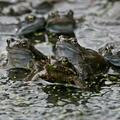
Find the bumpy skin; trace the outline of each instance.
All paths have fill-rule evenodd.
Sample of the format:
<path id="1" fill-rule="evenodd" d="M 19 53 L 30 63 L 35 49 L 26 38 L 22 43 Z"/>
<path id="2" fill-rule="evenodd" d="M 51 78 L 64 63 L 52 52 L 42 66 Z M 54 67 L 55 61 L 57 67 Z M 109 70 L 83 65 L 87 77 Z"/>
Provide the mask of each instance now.
<path id="1" fill-rule="evenodd" d="M 74 66 L 76 70 L 79 75 L 79 77 L 81 80 L 90 79 L 88 78 L 95 76 L 93 75 L 104 71 L 105 69 L 106 71 L 107 62 L 102 56 L 95 51 L 90 49 L 85 49 L 87 48 L 82 47 L 78 44 L 76 39 L 75 38 L 67 39 L 66 39 L 61 36 L 60 37 L 60 38 L 56 45 L 55 53 L 56 59 L 59 59 L 60 57 L 64 57 L 68 58 L 69 62 L 71 62 Z"/>
<path id="2" fill-rule="evenodd" d="M 34 34 L 37 30 L 41 30 L 45 29 L 45 19 L 42 17 L 38 17 L 31 15 L 27 15 L 29 16 L 26 16 L 25 20 L 21 22 L 20 21 L 18 32 L 17 30 L 17 35 L 20 36 L 24 36 L 34 32 Z"/>
<path id="3" fill-rule="evenodd" d="M 99 53 L 103 55 L 111 64 L 112 65 L 116 67 L 120 67 L 120 42 L 118 41 L 114 42 L 112 42 L 108 43 L 104 46 L 99 49 Z"/>
<path id="4" fill-rule="evenodd" d="M 73 33 L 73 32 L 75 28 L 75 21 L 73 17 L 74 14 L 72 10 L 71 10 L 65 15 L 60 15 L 58 11 L 55 12 L 48 16 L 47 22 L 46 29 L 51 32 L 56 33 L 68 34 Z"/>
<path id="5" fill-rule="evenodd" d="M 62 37 L 61 36 L 58 42 L 57 42 L 55 50 L 55 54 L 54 59 L 52 57 L 51 62 L 51 63 L 45 65 L 44 70 L 45 71 L 40 72 L 38 77 L 36 78 L 40 77 L 50 82 L 59 83 L 63 83 L 72 84 L 78 86 L 82 89 L 85 89 L 90 87 L 94 81 L 96 76 L 94 75 L 101 73 L 107 69 L 106 65 L 107 66 L 108 65 L 106 60 L 100 55 L 96 52 L 90 49 L 86 49 L 78 44 L 75 38 L 68 39 L 68 38 L 66 39 Z M 98 81 L 99 80 L 95 81 L 98 82 Z"/>
<path id="6" fill-rule="evenodd" d="M 40 72 L 38 76 L 35 76 L 38 78 L 39 77 L 49 82 L 57 83 L 66 84 L 70 84 L 75 85 L 83 89 L 86 87 L 84 82 L 79 80 L 79 76 L 76 71 L 76 70 L 72 64 L 68 61 L 68 58 L 64 57 L 59 58 L 61 59 L 55 60 L 55 62 L 51 63 L 45 65 L 44 71 Z"/>
<path id="7" fill-rule="evenodd" d="M 8 56 L 7 54 L 8 62 L 7 66 L 9 71 L 14 71 L 15 72 L 17 73 L 17 71 L 29 71 L 29 74 L 31 71 L 31 73 L 30 77 L 31 76 L 37 71 L 42 69 L 44 64 L 46 63 L 44 63 L 47 59 L 48 58 L 34 48 L 29 42 L 28 40 L 18 40 L 11 38 L 13 39 L 7 40 L 7 45 L 8 43 L 6 50 L 7 48 Z M 20 72 L 23 73 L 25 72 Z M 13 72 L 9 72 L 11 73 Z"/>
<path id="8" fill-rule="evenodd" d="M 8 62 L 9 68 L 20 68 L 22 67 L 27 69 L 28 66 L 28 69 L 31 69 L 33 65 L 33 56 L 32 52 L 27 48 L 29 48 L 29 44 L 27 44 L 27 41 L 21 41 L 13 39 L 9 39 L 11 40 L 7 40 L 8 45 L 6 49 L 7 49 L 8 55 Z M 29 66 L 26 65 L 29 63 Z"/>

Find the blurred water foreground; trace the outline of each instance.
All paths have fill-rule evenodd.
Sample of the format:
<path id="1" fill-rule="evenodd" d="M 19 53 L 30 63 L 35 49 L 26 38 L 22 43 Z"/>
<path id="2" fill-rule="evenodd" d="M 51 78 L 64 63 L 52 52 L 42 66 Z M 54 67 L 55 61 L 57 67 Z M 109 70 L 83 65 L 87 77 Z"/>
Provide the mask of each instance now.
<path id="1" fill-rule="evenodd" d="M 6 69 L 0 69 L 0 120 L 74 120 L 120 120 L 120 91 L 119 84 L 120 86 L 119 78 L 119 55 L 118 53 L 117 60 L 118 70 L 110 69 L 108 74 L 102 79 L 106 79 L 105 85 L 94 90 L 86 91 L 82 91 L 79 89 L 70 86 L 56 85 L 52 84 L 49 85 L 43 84 L 39 81 L 22 81 L 8 80 Z M 74 17 L 77 23 L 77 27 L 74 32 L 77 39 L 80 45 L 87 48 L 90 48 L 96 51 L 104 46 L 108 43 L 115 42 L 119 42 L 120 36 L 120 0 L 57 0 L 49 0 L 45 3 L 44 0 L 10 0 L 0 0 L 0 66 L 4 64 L 6 57 L 6 39 L 10 38 L 15 36 L 18 26 L 19 22 L 23 20 L 26 15 L 32 14 L 40 17 L 43 16 L 47 18 L 48 14 L 57 10 L 62 14 L 66 13 L 66 11 L 73 10 L 74 12 Z M 51 45 L 47 40 L 43 41 L 36 45 L 36 48 L 39 49 L 47 55 L 52 55 L 52 49 Z M 113 49 L 114 54 L 117 50 L 119 54 L 119 43 Z M 34 39 L 39 42 L 39 37 Z"/>

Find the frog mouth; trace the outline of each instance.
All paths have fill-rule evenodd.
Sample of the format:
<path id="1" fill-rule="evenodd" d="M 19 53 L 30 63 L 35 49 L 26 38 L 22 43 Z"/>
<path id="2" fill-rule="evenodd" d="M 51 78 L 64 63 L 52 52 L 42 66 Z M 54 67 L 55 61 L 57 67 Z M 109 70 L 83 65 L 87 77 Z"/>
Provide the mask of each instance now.
<path id="1" fill-rule="evenodd" d="M 33 57 L 32 53 L 28 50 L 20 49 L 16 48 L 18 49 L 9 48 L 8 51 L 8 62 L 9 60 L 8 64 L 9 68 L 21 68 L 30 69 L 30 65 L 31 67 L 33 63 Z"/>
<path id="2" fill-rule="evenodd" d="M 13 54 L 11 53 L 16 54 L 14 53 L 24 54 L 27 53 L 25 54 L 30 54 L 32 52 L 26 48 L 22 47 L 12 47 L 14 48 L 10 47 L 5 48 L 7 49 L 8 53 L 9 53 Z"/>
<path id="3" fill-rule="evenodd" d="M 46 29 L 51 32 L 58 33 L 66 33 L 67 34 L 68 33 L 69 34 L 73 32 L 74 31 L 73 28 L 74 28 L 73 25 L 69 24 L 65 25 L 67 24 L 51 24 L 47 26 Z"/>

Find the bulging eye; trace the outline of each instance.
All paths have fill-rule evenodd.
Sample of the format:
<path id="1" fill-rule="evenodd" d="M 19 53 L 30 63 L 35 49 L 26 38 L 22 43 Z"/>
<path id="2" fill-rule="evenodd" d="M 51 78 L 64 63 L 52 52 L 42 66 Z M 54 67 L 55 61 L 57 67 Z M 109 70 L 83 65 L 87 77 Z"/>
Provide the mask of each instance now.
<path id="1" fill-rule="evenodd" d="M 31 15 L 27 16 L 26 16 L 25 20 L 28 22 L 32 22 L 37 18 L 35 16 Z"/>
<path id="2" fill-rule="evenodd" d="M 13 42 L 16 40 L 12 38 L 11 37 L 10 41 Z"/>
<path id="3" fill-rule="evenodd" d="M 77 39 L 72 38 L 71 41 L 74 45 L 75 44 L 77 43 Z"/>
<path id="4" fill-rule="evenodd" d="M 27 46 L 27 41 L 21 41 L 21 45 L 23 46 Z"/>
<path id="5" fill-rule="evenodd" d="M 15 39 L 11 38 L 10 38 L 6 40 L 8 46 L 10 46 L 11 43 L 15 42 Z"/>
<path id="6" fill-rule="evenodd" d="M 68 64 L 68 60 L 65 56 L 64 59 L 63 57 L 61 61 L 63 65 L 67 65 Z"/>

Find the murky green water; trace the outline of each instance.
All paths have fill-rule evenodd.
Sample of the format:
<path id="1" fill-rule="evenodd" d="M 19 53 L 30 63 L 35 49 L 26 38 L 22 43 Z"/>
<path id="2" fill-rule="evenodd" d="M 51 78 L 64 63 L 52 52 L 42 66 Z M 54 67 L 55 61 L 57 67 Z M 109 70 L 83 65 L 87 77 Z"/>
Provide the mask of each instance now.
<path id="1" fill-rule="evenodd" d="M 58 85 L 45 85 L 41 84 L 40 80 L 34 81 L 16 81 L 8 80 L 6 71 L 0 68 L 0 120 L 120 120 L 120 84 L 119 79 L 115 82 L 104 86 L 100 88 L 95 91 L 81 91 L 78 89 Z M 63 2 L 55 4 L 54 8 L 50 11 L 58 10 L 62 12 L 72 9 L 75 13 L 75 17 L 78 21 L 78 26 L 75 32 L 77 38 L 80 45 L 96 50 L 96 51 L 106 43 L 113 41 L 119 41 L 120 37 L 120 2 L 113 3 L 108 3 L 107 0 L 69 0 L 69 2 Z M 3 17 L 1 14 L 0 19 L 0 54 L 5 56 L 6 52 L 5 48 L 6 46 L 6 39 L 10 37 L 10 35 L 15 33 L 16 29 L 16 25 L 18 21 L 13 17 Z M 50 51 L 51 49 L 49 44 L 42 43 L 41 47 L 46 46 L 46 50 L 42 49 L 46 54 L 52 54 Z M 79 17 L 85 17 L 85 22 L 81 23 L 79 21 Z M 8 24 L 14 24 L 12 25 L 6 25 L 6 20 Z M 49 53 L 45 51 L 48 49 Z M 37 47 L 41 49 L 39 45 Z M 4 60 L 4 56 L 3 57 Z"/>

